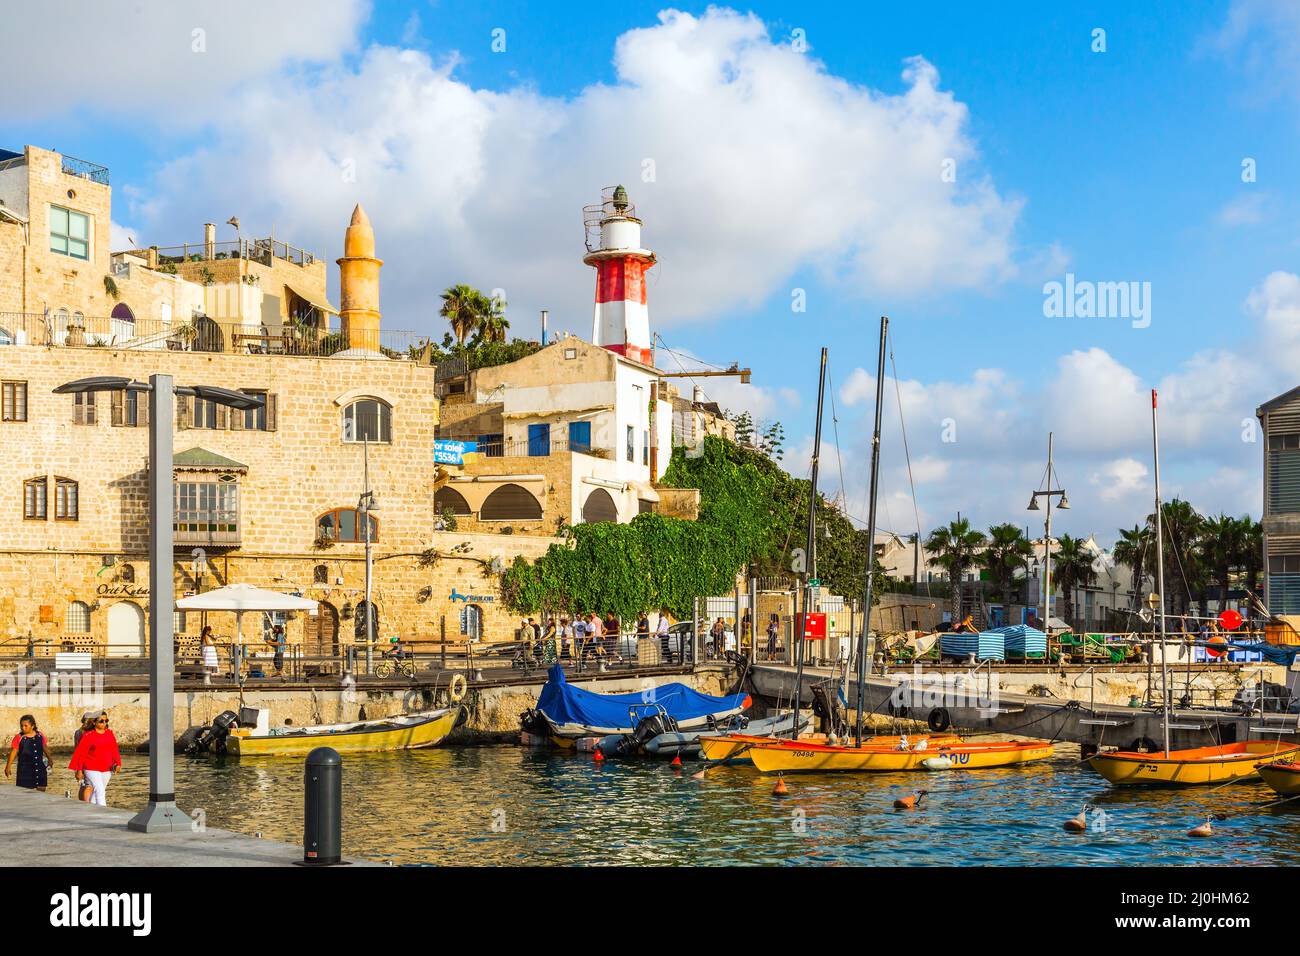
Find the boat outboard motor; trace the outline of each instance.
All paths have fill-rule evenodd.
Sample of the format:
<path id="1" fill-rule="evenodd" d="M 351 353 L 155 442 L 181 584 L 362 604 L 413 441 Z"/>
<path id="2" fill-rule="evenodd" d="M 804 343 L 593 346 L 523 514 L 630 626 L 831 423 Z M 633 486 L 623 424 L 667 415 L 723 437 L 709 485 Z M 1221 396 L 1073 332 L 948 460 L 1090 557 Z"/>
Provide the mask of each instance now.
<path id="1" fill-rule="evenodd" d="M 536 736 L 543 737 L 550 737 L 551 729 L 545 717 L 537 709 L 529 708 L 521 714 L 520 721 L 523 731 Z"/>
<path id="2" fill-rule="evenodd" d="M 232 711 L 227 710 L 219 714 L 211 724 L 200 729 L 192 736 L 188 730 L 181 740 L 185 743 L 185 753 L 191 755 L 213 752 L 223 755 L 226 751 L 225 741 L 231 729 L 239 725 L 237 715 Z"/>

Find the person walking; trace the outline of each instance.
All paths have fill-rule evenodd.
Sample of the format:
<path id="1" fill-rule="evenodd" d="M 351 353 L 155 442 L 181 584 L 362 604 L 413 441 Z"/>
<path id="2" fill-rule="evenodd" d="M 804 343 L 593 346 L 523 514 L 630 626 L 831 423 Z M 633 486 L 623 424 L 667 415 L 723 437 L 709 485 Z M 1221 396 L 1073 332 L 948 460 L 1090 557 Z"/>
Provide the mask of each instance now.
<path id="1" fill-rule="evenodd" d="M 270 638 L 267 642 L 274 650 L 273 664 L 274 670 L 274 676 L 284 679 L 283 670 L 284 656 L 287 639 L 282 626 L 276 623 L 272 629 Z"/>
<path id="2" fill-rule="evenodd" d="M 725 625 L 722 617 L 717 617 L 710 631 L 711 657 L 721 657 L 725 649 Z"/>
<path id="3" fill-rule="evenodd" d="M 668 614 L 667 609 L 660 609 L 656 633 L 659 639 L 661 648 L 662 658 L 665 663 L 671 663 L 672 658 Z"/>
<path id="4" fill-rule="evenodd" d="M 598 658 L 604 656 L 604 648 L 602 640 L 603 634 L 603 625 L 601 620 L 594 611 L 589 611 L 587 617 L 586 628 L 588 648 Z"/>
<path id="5" fill-rule="evenodd" d="M 742 616 L 740 630 L 739 649 L 742 654 L 748 655 L 751 651 L 753 624 L 750 611 L 747 607 Z"/>
<path id="6" fill-rule="evenodd" d="M 571 660 L 570 642 L 573 636 L 573 627 L 567 614 L 561 616 L 559 629 L 558 631 L 560 660 Z"/>
<path id="7" fill-rule="evenodd" d="M 767 635 L 767 656 L 769 661 L 775 660 L 777 653 L 777 648 L 779 632 L 779 615 L 776 613 L 771 613 L 766 631 Z"/>
<path id="8" fill-rule="evenodd" d="M 215 636 L 211 625 L 205 625 L 201 632 L 201 645 L 202 663 L 205 673 L 209 677 L 214 676 L 219 668 Z"/>
<path id="9" fill-rule="evenodd" d="M 615 659 L 619 658 L 618 645 L 618 640 L 621 633 L 621 620 L 611 611 L 606 614 L 602 625 L 606 646 L 606 652 L 610 657 Z"/>
<path id="10" fill-rule="evenodd" d="M 19 733 L 13 738 L 9 755 L 5 765 L 5 777 L 10 776 L 15 757 L 18 762 L 16 787 L 44 792 L 48 785 L 48 768 L 53 765 L 46 738 L 38 730 L 34 716 L 24 714 L 20 719 Z"/>
<path id="11" fill-rule="evenodd" d="M 93 729 L 83 734 L 73 753 L 69 766 L 74 771 L 77 780 L 88 782 L 92 790 L 89 802 L 106 807 L 106 789 L 113 773 L 121 768 L 121 755 L 115 736 L 109 726 L 109 716 L 104 710 L 95 719 Z"/>

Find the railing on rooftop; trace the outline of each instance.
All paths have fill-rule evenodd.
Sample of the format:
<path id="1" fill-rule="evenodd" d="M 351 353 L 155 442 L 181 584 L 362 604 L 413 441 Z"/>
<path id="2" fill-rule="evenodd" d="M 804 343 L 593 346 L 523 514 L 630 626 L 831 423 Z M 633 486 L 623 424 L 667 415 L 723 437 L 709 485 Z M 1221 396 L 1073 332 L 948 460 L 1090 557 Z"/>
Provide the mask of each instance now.
<path id="1" fill-rule="evenodd" d="M 401 359 L 415 361 L 428 338 L 409 331 L 382 330 L 377 334 L 365 332 L 344 333 L 341 329 L 286 325 L 271 329 L 256 322 L 237 323 L 219 322 L 202 315 L 188 321 L 145 319 L 126 320 L 112 317 L 60 313 L 0 313 L 0 346 L 30 346 L 200 352 L 254 355 Z"/>
<path id="2" fill-rule="evenodd" d="M 318 261 L 318 257 L 313 253 L 273 238 L 259 239 L 241 239 L 233 241 L 183 243 L 179 245 L 126 250 L 126 253 L 149 261 L 151 252 L 156 253 L 158 268 L 174 267 L 183 263 L 243 259 L 269 266 L 275 258 L 305 267 Z"/>
<path id="3" fill-rule="evenodd" d="M 92 181 L 106 186 L 109 185 L 109 171 L 107 167 L 69 156 L 63 155 L 61 159 L 63 173 Z"/>
<path id="4" fill-rule="evenodd" d="M 604 458 L 612 458 L 614 454 L 612 449 L 593 446 L 591 442 L 571 441 L 563 437 L 546 440 L 515 440 L 507 441 L 503 439 L 483 441 L 471 436 L 439 436 L 450 440 L 472 441 L 476 442 L 476 452 L 487 458 L 520 457 L 542 457 L 569 452 L 579 453 Z"/>

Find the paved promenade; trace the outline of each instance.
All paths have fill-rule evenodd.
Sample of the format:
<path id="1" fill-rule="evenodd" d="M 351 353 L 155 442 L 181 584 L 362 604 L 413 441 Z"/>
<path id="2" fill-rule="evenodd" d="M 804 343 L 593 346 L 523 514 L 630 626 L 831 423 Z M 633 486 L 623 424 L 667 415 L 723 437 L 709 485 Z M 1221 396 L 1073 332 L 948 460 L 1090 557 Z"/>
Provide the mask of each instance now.
<path id="1" fill-rule="evenodd" d="M 0 785 L 0 841 L 5 847 L 0 864 L 8 866 L 73 867 L 106 866 L 155 867 L 222 866 L 227 867 L 290 866 L 302 859 L 302 847 L 217 829 L 162 835 L 149 835 L 128 831 L 126 824 L 134 811 L 93 806 L 51 793 L 43 794 Z"/>

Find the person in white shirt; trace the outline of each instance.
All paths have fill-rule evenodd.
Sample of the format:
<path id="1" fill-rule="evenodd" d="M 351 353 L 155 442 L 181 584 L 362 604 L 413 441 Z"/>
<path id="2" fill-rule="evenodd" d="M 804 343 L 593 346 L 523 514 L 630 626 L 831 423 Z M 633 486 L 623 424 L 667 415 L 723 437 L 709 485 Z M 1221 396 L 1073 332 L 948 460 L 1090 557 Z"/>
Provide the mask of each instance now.
<path id="1" fill-rule="evenodd" d="M 662 655 L 664 662 L 671 662 L 671 653 L 669 633 L 669 623 L 666 611 L 661 610 L 658 621 L 656 633 L 660 641 Z"/>

